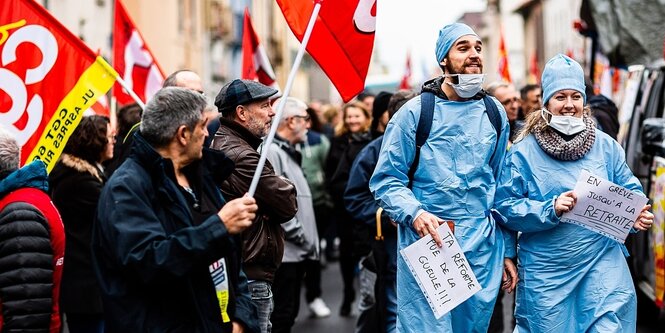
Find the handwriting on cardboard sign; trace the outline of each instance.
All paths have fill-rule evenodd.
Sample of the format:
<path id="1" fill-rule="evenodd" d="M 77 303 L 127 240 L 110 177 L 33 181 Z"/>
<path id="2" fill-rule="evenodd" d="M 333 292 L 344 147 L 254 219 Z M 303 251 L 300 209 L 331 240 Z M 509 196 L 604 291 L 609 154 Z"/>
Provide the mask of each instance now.
<path id="1" fill-rule="evenodd" d="M 441 237 L 443 245 L 440 249 L 430 235 L 424 237 L 400 251 L 434 313 L 437 319 L 456 307 L 481 289 L 481 288 L 468 262 L 447 223 L 443 223 L 438 227 L 437 231 Z"/>
<path id="2" fill-rule="evenodd" d="M 582 171 L 575 187 L 574 191 L 578 196 L 578 202 L 571 211 L 563 214 L 561 218 L 562 221 L 579 225 L 622 242 L 624 242 L 638 216 L 642 208 L 648 201 L 646 197 L 592 174 L 587 171 Z"/>

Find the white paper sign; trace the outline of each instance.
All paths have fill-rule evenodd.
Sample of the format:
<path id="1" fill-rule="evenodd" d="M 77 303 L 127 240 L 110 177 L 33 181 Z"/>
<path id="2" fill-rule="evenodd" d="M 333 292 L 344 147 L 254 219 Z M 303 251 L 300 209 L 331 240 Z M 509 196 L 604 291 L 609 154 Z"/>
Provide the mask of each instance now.
<path id="1" fill-rule="evenodd" d="M 437 230 L 444 244 L 440 249 L 429 234 L 400 251 L 421 289 L 434 313 L 436 319 L 438 319 L 472 296 L 482 288 L 478 282 L 465 256 L 447 223 L 443 223 Z"/>
<path id="2" fill-rule="evenodd" d="M 578 198 L 575 206 L 570 212 L 562 214 L 561 221 L 577 224 L 623 243 L 628 235 L 641 210 L 648 201 L 646 197 L 594 175 L 583 169 L 574 190 Z"/>

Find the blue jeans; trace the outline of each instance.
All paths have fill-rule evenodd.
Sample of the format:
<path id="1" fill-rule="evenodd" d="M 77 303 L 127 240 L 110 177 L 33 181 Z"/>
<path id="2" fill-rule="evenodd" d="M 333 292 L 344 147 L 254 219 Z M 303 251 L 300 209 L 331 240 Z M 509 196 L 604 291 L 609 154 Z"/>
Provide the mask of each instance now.
<path id="1" fill-rule="evenodd" d="M 248 283 L 249 290 L 252 300 L 258 309 L 258 321 L 261 329 L 261 333 L 270 333 L 272 330 L 272 325 L 270 321 L 270 317 L 273 311 L 274 304 L 273 301 L 273 296 L 270 283 L 256 280 Z"/>

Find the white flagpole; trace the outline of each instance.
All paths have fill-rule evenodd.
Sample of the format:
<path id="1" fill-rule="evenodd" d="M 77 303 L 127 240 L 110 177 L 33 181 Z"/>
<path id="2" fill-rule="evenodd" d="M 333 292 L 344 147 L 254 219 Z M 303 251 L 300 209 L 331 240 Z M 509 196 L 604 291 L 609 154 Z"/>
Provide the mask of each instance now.
<path id="1" fill-rule="evenodd" d="M 277 107 L 277 110 L 272 122 L 269 134 L 264 141 L 263 147 L 258 164 L 252 179 L 248 193 L 250 197 L 254 196 L 259 179 L 267 157 L 267 153 L 273 140 L 282 115 L 286 100 L 290 93 L 295 77 L 303 56 L 320 9 L 322 0 L 316 1 L 301 44 L 288 77 L 284 92 Z"/>
<path id="2" fill-rule="evenodd" d="M 131 88 L 129 88 L 125 81 L 124 81 L 120 75 L 116 78 L 117 81 L 125 90 L 134 100 L 142 109 L 145 109 L 145 104 Z"/>
<path id="3" fill-rule="evenodd" d="M 116 78 L 116 80 L 127 92 L 142 109 L 145 109 L 145 104 L 136 94 L 126 83 L 122 78 L 118 72 Z M 110 73 L 114 73 L 115 69 L 107 62 L 100 56 L 97 56 L 96 60 L 94 60 L 109 70 Z"/>

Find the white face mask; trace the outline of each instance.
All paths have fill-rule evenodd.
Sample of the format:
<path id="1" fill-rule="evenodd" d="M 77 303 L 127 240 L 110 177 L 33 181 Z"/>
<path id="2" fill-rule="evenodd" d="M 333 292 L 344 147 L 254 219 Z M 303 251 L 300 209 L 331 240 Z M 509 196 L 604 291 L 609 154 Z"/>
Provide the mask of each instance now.
<path id="1" fill-rule="evenodd" d="M 464 98 L 470 98 L 474 96 L 481 90 L 483 82 L 484 82 L 485 74 L 449 74 L 448 77 L 457 76 L 458 78 L 458 84 L 454 84 L 450 82 L 445 82 L 452 87 L 459 97 Z"/>
<path id="2" fill-rule="evenodd" d="M 550 112 L 543 108 L 541 111 L 541 115 L 548 125 L 554 129 L 566 135 L 574 135 L 580 133 L 586 129 L 586 125 L 582 117 L 568 116 L 560 116 L 554 115 Z M 550 117 L 549 122 L 545 114 L 547 113 Z"/>

